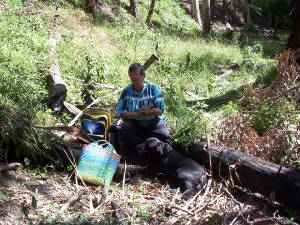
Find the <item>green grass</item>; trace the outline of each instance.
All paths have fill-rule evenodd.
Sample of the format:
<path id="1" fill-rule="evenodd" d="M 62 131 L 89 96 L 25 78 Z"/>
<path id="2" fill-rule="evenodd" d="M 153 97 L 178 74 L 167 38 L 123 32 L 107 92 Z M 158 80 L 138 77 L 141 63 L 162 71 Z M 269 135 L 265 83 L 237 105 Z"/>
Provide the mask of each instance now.
<path id="1" fill-rule="evenodd" d="M 138 23 L 124 9 L 120 7 L 120 18 L 113 24 L 100 20 L 93 25 L 91 15 L 87 14 L 81 9 L 73 6 L 82 6 L 80 1 L 72 1 L 72 5 L 65 1 L 61 1 L 61 5 L 56 12 L 53 2 L 45 1 L 36 3 L 35 8 L 28 7 L 18 0 L 7 0 L 6 4 L 18 7 L 10 11 L 1 11 L 0 33 L 1 51 L 0 59 L 1 77 L 0 98 L 1 104 L 11 104 L 32 115 L 35 123 L 50 125 L 66 123 L 71 118 L 65 113 L 53 116 L 51 110 L 46 112 L 41 100 L 48 95 L 47 69 L 50 63 L 47 41 L 54 31 L 59 32 L 62 36 L 57 50 L 60 70 L 68 86 L 68 101 L 82 106 L 86 105 L 82 98 L 82 94 L 85 87 L 84 83 L 77 81 L 86 79 L 88 73 L 93 74 L 89 82 L 94 82 L 124 87 L 130 82 L 127 74 L 128 66 L 134 62 L 144 63 L 152 53 L 158 54 L 160 60 L 149 68 L 146 73 L 146 79 L 156 83 L 161 87 L 166 99 L 166 113 L 169 129 L 183 142 L 188 138 L 193 141 L 204 136 L 206 128 L 213 129 L 217 120 L 221 120 L 228 112 L 226 107 L 220 108 L 216 111 L 207 113 L 193 107 L 188 107 L 184 99 L 187 91 L 191 91 L 200 97 L 209 98 L 221 95 L 259 77 L 274 73 L 276 62 L 272 59 L 263 56 L 279 50 L 272 41 L 269 45 L 255 37 L 251 39 L 241 32 L 214 32 L 208 36 L 203 36 L 194 23 L 180 6 L 180 2 L 170 0 L 158 1 L 153 16 L 153 27 L 149 29 L 144 23 L 149 7 L 147 1 L 138 1 L 141 19 Z M 100 106 L 106 106 L 115 107 L 120 93 L 104 97 L 113 91 L 103 88 L 93 91 L 93 98 L 101 97 Z M 242 63 L 245 59 L 252 62 L 252 66 L 243 65 L 239 71 L 235 71 L 227 78 L 219 81 L 215 79 L 220 73 L 219 66 L 227 66 L 233 63 Z M 24 12 L 20 15 L 15 12 L 23 9 L 43 11 L 41 16 Z M 55 14 L 59 15 L 54 28 L 53 19 Z M 26 108 L 30 102 L 29 113 L 23 108 L 26 101 Z M 194 123 L 193 127 L 187 127 L 187 123 Z M 280 38 L 286 38 L 283 33 Z M 189 136 L 194 132 L 196 136 Z"/>

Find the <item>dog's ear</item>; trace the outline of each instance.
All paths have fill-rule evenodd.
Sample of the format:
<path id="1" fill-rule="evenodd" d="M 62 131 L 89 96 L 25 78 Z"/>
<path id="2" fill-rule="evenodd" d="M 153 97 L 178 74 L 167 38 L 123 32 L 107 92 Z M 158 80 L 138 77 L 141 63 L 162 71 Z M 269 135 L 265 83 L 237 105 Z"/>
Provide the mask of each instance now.
<path id="1" fill-rule="evenodd" d="M 160 142 L 160 140 L 156 138 L 148 138 L 146 141 L 147 144 L 150 149 L 153 149 L 157 147 Z"/>
<path id="2" fill-rule="evenodd" d="M 156 149 L 157 153 L 161 156 L 165 155 L 164 154 L 164 143 L 163 142 L 159 142 L 158 144 L 157 142 Z"/>
<path id="3" fill-rule="evenodd" d="M 163 143 L 164 147 L 163 145 L 163 149 L 165 153 L 169 152 L 173 150 L 171 146 L 167 143 Z"/>

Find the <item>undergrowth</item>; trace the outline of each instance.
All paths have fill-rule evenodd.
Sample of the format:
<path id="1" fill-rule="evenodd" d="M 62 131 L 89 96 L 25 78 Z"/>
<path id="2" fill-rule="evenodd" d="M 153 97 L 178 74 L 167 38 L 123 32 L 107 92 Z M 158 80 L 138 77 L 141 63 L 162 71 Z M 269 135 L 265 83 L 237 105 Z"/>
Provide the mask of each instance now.
<path id="1" fill-rule="evenodd" d="M 299 77 L 299 70 L 294 55 L 290 51 L 286 51 L 277 57 L 278 62 L 277 71 L 278 74 L 268 87 L 261 85 L 256 87 L 250 86 L 245 87 L 244 95 L 241 104 L 240 114 L 235 115 L 224 121 L 221 127 L 222 132 L 219 136 L 219 141 L 229 147 L 233 147 L 249 154 L 254 155 L 269 161 L 300 168 L 300 149 L 299 134 L 300 130 L 298 109 L 299 111 L 297 88 L 297 80 Z"/>
<path id="2" fill-rule="evenodd" d="M 36 2 L 32 7 L 20 0 L 5 0 L 5 8 L 1 8 L 0 33 L 0 69 L 1 73 L 0 98 L 0 107 L 8 107 L 14 112 L 15 118 L 25 118 L 32 123 L 49 126 L 65 124 L 72 119 L 66 111 L 55 115 L 50 109 L 46 109 L 45 101 L 51 88 L 47 80 L 49 75 L 48 70 L 50 62 L 47 41 L 54 32 L 60 33 L 62 37 L 57 47 L 57 54 L 60 71 L 68 86 L 68 93 L 67 100 L 82 109 L 89 103 L 99 97 L 101 101 L 97 106 L 115 108 L 120 92 L 116 92 L 124 87 L 130 82 L 127 72 L 129 65 L 134 62 L 144 63 L 152 53 L 158 55 L 159 61 L 151 66 L 146 72 L 146 80 L 157 83 L 161 88 L 165 96 L 166 106 L 166 116 L 169 129 L 177 144 L 187 149 L 191 144 L 200 139 L 206 138 L 207 132 L 214 129 L 221 119 L 234 113 L 228 105 L 211 112 L 205 112 L 205 105 L 200 102 L 193 104 L 186 104 L 187 91 L 199 97 L 205 99 L 222 95 L 260 77 L 256 85 L 263 83 L 267 86 L 276 75 L 276 60 L 268 58 L 263 58 L 264 53 L 263 42 L 251 39 L 242 31 L 214 31 L 211 35 L 203 36 L 195 23 L 180 6 L 180 1 L 157 1 L 152 20 L 152 27 L 148 28 L 144 23 L 149 7 L 148 3 L 139 0 L 140 20 L 136 21 L 122 6 L 119 10 L 121 14 L 115 18 L 115 22 L 101 21 L 92 22 L 91 15 L 85 12 L 84 0 L 59 1 L 58 8 L 53 1 L 46 0 Z M 235 63 L 240 64 L 240 69 L 235 71 L 226 79 L 216 79 L 221 73 L 219 68 L 228 66 Z M 249 119 L 249 123 L 268 126 L 257 129 L 265 130 L 274 125 L 259 121 L 261 114 L 256 114 Z M 13 132 L 16 125 L 12 124 L 6 136 L 17 134 Z M 20 139 L 20 143 L 29 141 L 20 134 L 14 137 Z M 281 121 L 277 111 L 272 111 L 271 117 L 275 117 Z M 272 106 L 266 105 L 262 113 L 269 112 Z M 112 88 L 105 88 L 100 84 L 109 84 Z M 35 148 L 47 148 L 36 143 Z M 5 119 L 3 124 L 11 124 Z M 27 144 L 23 146 L 31 151 Z M 104 1 L 109 5 L 112 1 Z M 125 0 L 121 3 L 129 3 Z M 264 77 L 270 77 L 269 81 Z"/>

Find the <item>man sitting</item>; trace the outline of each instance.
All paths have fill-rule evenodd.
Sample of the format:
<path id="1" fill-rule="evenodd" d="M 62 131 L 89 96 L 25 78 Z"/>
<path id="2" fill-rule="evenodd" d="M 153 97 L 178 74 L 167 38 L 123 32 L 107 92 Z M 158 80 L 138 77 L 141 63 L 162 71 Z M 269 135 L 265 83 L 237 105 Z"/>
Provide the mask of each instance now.
<path id="1" fill-rule="evenodd" d="M 167 139 L 169 135 L 164 116 L 164 98 L 158 86 L 155 84 L 144 80 L 145 78 L 145 72 L 143 66 L 138 63 L 130 65 L 128 72 L 131 82 L 122 92 L 117 107 L 118 116 L 124 119 L 121 129 L 121 137 L 124 147 L 130 152 L 131 156 L 137 160 L 138 155 L 136 151 L 136 147 L 138 143 L 138 138 L 142 141 L 146 138 L 151 137 L 157 137 L 163 141 Z"/>

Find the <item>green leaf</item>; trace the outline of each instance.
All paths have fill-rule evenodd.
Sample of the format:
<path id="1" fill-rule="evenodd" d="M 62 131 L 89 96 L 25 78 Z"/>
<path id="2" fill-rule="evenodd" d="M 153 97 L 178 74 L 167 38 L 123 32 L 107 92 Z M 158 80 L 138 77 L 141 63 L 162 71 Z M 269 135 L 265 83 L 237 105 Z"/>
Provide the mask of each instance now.
<path id="1" fill-rule="evenodd" d="M 68 173 L 69 172 L 73 170 L 74 169 L 72 165 L 68 165 L 67 168 Z"/>
<path id="2" fill-rule="evenodd" d="M 26 166 L 29 166 L 31 162 L 30 159 L 26 158 L 24 158 L 24 162 Z"/>
<path id="3" fill-rule="evenodd" d="M 6 201 L 7 199 L 7 198 L 6 194 L 1 191 L 0 192 L 0 201 Z"/>

